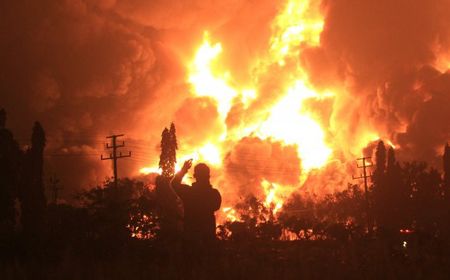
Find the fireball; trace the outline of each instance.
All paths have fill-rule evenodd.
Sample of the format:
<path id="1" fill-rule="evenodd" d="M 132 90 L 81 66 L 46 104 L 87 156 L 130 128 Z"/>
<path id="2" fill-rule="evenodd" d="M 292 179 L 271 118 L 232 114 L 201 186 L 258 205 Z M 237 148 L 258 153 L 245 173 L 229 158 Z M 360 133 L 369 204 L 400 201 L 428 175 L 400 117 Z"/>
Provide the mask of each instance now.
<path id="1" fill-rule="evenodd" d="M 326 166 L 332 159 L 334 151 L 332 132 L 325 124 L 330 123 L 331 114 L 319 117 L 310 106 L 310 101 L 329 100 L 331 105 L 337 93 L 329 90 L 319 91 L 312 86 L 299 58 L 304 49 L 320 46 L 320 36 L 323 29 L 324 21 L 317 1 L 296 1 L 292 0 L 287 2 L 274 18 L 271 27 L 272 35 L 268 43 L 266 52 L 255 60 L 247 69 L 253 83 L 240 85 L 232 70 L 226 68 L 222 56 L 227 51 L 222 43 L 214 40 L 214 34 L 206 30 L 192 59 L 186 62 L 186 81 L 190 88 L 189 95 L 193 97 L 207 97 L 214 101 L 220 118 L 226 127 L 221 135 L 211 135 L 207 142 L 189 146 L 178 152 L 180 165 L 186 158 L 204 162 L 218 169 L 223 168 L 225 157 L 236 143 L 246 136 L 257 137 L 264 141 L 275 141 L 284 145 L 295 146 L 301 163 L 297 186 L 285 186 L 276 181 L 262 180 L 260 187 L 264 196 L 263 200 L 266 206 L 272 208 L 275 213 L 282 208 L 283 202 L 294 190 L 299 188 L 313 170 L 318 170 Z M 261 106 L 255 106 L 263 95 L 263 91 L 260 82 L 268 77 L 276 77 L 277 92 L 268 92 L 277 97 Z M 227 119 L 232 108 L 240 103 L 243 113 L 254 113 L 252 118 L 248 118 L 238 128 L 227 126 Z M 222 211 L 228 220 L 236 220 L 234 209 L 226 206 Z M 363 147 L 376 134 L 368 130 L 363 137 L 364 141 L 357 148 Z M 154 172 L 155 168 L 142 168 L 141 173 Z M 221 182 L 226 181 L 222 177 Z"/>

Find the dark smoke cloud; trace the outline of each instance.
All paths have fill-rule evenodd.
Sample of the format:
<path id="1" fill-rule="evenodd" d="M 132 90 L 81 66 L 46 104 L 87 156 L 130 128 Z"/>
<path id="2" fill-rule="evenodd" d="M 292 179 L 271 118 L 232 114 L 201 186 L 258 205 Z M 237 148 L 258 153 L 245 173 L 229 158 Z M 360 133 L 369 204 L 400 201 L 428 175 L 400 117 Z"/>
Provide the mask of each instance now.
<path id="1" fill-rule="evenodd" d="M 342 88 L 334 115 L 354 129 L 366 127 L 379 131 L 382 138 L 387 138 L 399 144 L 401 158 L 411 160 L 411 154 L 418 160 L 432 161 L 437 155 L 436 151 L 450 138 L 449 111 L 445 106 L 449 104 L 450 88 L 446 74 L 433 69 L 441 54 L 437 50 L 448 49 L 449 45 L 448 35 L 450 28 L 450 0 L 424 1 L 389 0 L 372 1 L 324 0 L 322 5 L 325 15 L 325 25 L 321 37 L 321 46 L 304 51 L 301 58 L 309 72 L 312 82 L 319 88 Z M 357 136 L 357 131 L 340 127 L 340 131 Z"/>
<path id="2" fill-rule="evenodd" d="M 24 142 L 28 139 L 33 121 L 37 120 L 41 121 L 48 135 L 47 156 L 78 153 L 85 155 L 71 158 L 61 156 L 58 160 L 48 157 L 49 173 L 54 172 L 71 188 L 102 180 L 109 173 L 109 164 L 99 161 L 98 157 L 102 149 L 103 136 L 113 132 L 122 132 L 132 123 L 136 121 L 133 113 L 144 109 L 142 105 L 154 98 L 159 88 L 171 74 L 171 66 L 166 61 L 164 46 L 158 43 L 159 33 L 153 28 L 139 26 L 101 8 L 106 4 L 72 0 L 74 1 L 17 1 L 2 4 L 1 12 L 1 38 L 0 53 L 2 64 L 0 71 L 0 104 L 7 109 L 9 116 L 8 126 L 13 129 L 17 138 Z M 65 160 L 71 164 L 60 164 Z M 147 117 L 152 118 L 151 110 Z"/>
<path id="3" fill-rule="evenodd" d="M 427 77 L 420 88 L 414 93 L 422 95 L 424 99 L 420 107 L 414 112 L 410 123 L 407 127 L 406 131 L 398 135 L 398 140 L 402 148 L 403 156 L 411 161 L 415 157 L 431 162 L 436 165 L 441 164 L 441 160 L 436 158 L 442 155 L 444 143 L 450 139 L 450 112 L 449 108 L 450 100 L 450 72 L 442 74 L 433 69 L 422 70 L 425 71 L 432 71 L 431 77 Z"/>
<path id="4" fill-rule="evenodd" d="M 154 160 L 159 155 L 158 146 L 161 129 L 175 119 L 181 135 L 189 142 L 196 141 L 206 134 L 200 130 L 189 139 L 190 131 L 198 130 L 200 120 L 186 112 L 186 106 L 193 105 L 204 119 L 213 118 L 208 128 L 217 131 L 220 126 L 214 119 L 216 113 L 210 105 L 202 106 L 209 101 L 186 100 L 189 89 L 186 83 L 185 64 L 202 38 L 203 31 L 209 29 L 222 36 L 235 33 L 236 42 L 230 42 L 227 47 L 239 49 L 242 41 L 264 43 L 269 32 L 270 20 L 275 10 L 272 1 L 253 3 L 242 1 L 148 1 L 139 0 L 127 1 L 105 0 L 93 1 L 77 0 L 45 1 L 16 1 L 0 4 L 0 56 L 2 63 L 0 70 L 0 105 L 8 110 L 8 125 L 23 145 L 28 142 L 33 120 L 40 120 L 47 131 L 47 174 L 56 173 L 69 190 L 100 182 L 110 174 L 110 162 L 101 162 L 98 157 L 103 150 L 106 134 L 126 132 L 129 146 L 134 153 L 132 159 L 120 161 L 122 175 L 134 175 L 138 168 Z M 64 157 L 77 152 L 83 156 Z M 248 48 L 247 53 L 255 52 L 254 48 Z M 234 32 L 238 28 L 246 32 Z M 243 29 L 242 21 L 247 23 Z M 243 53 L 242 58 L 249 57 Z"/>

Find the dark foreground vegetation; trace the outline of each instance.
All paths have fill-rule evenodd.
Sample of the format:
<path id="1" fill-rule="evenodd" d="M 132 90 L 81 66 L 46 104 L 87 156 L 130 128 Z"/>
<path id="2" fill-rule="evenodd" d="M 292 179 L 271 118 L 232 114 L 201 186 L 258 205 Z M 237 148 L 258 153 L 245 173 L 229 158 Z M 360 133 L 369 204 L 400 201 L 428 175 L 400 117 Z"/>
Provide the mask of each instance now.
<path id="1" fill-rule="evenodd" d="M 217 240 L 206 243 L 195 243 L 185 240 L 182 232 L 170 232 L 163 225 L 166 218 L 156 188 L 135 180 L 106 181 L 103 185 L 78 194 L 74 204 L 58 204 L 58 199 L 49 204 L 45 196 L 43 180 L 43 154 L 45 146 L 45 133 L 40 124 L 36 123 L 33 130 L 30 147 L 24 151 L 20 149 L 5 126 L 5 111 L 0 114 L 0 255 L 0 279 L 331 279 L 447 279 L 450 274 L 450 147 L 445 145 L 442 173 L 418 162 L 402 163 L 396 161 L 394 148 L 389 149 L 380 141 L 377 148 L 373 177 L 367 192 L 358 185 L 349 185 L 345 190 L 320 198 L 304 193 L 297 193 L 277 212 L 273 205 L 266 205 L 256 197 L 246 197 L 234 206 L 234 219 L 225 222 L 217 227 Z M 175 128 L 165 131 L 167 141 L 162 143 L 161 167 L 167 167 L 167 177 L 173 176 L 176 147 Z"/>
<path id="2" fill-rule="evenodd" d="M 192 251 L 181 236 L 169 238 L 160 226 L 161 213 L 155 189 L 135 180 L 124 179 L 119 181 L 117 187 L 111 182 L 79 194 L 75 205 L 59 204 L 49 204 L 46 208 L 44 224 L 40 231 L 31 232 L 18 228 L 9 236 L 2 236 L 0 274 L 2 279 L 387 279 L 447 279 L 450 274 L 449 209 L 445 192 L 429 192 L 426 190 L 444 190 L 444 183 L 439 173 L 416 163 L 402 165 L 401 182 L 413 179 L 415 190 L 402 201 L 398 200 L 396 204 L 383 203 L 383 209 L 377 210 L 376 185 L 371 185 L 370 196 L 370 211 L 373 216 L 372 233 L 367 228 L 366 200 L 363 192 L 359 186 L 349 185 L 347 189 L 320 199 L 300 194 L 293 196 L 280 213 L 276 213 L 255 197 L 247 197 L 235 206 L 237 220 L 224 222 L 217 229 L 218 240 L 199 251 Z M 384 220 L 379 218 L 378 210 L 390 214 Z M 435 178 L 435 188 L 429 187 L 431 178 Z"/>

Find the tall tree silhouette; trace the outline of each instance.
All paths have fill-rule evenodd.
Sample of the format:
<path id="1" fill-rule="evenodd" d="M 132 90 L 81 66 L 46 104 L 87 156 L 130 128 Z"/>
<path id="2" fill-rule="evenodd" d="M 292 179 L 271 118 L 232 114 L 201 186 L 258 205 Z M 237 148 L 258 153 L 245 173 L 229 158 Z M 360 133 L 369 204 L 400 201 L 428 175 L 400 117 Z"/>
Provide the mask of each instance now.
<path id="1" fill-rule="evenodd" d="M 5 237 L 13 233 L 15 222 L 15 212 L 14 203 L 17 190 L 18 171 L 18 167 L 20 152 L 17 142 L 13 138 L 12 134 L 6 127 L 6 113 L 4 109 L 0 109 L 0 114 L 0 236 Z"/>
<path id="2" fill-rule="evenodd" d="M 447 201 L 450 201 L 450 147 L 448 143 L 446 143 L 444 151 L 443 160 L 443 168 L 444 174 L 443 181 L 444 191 L 445 197 Z"/>
<path id="3" fill-rule="evenodd" d="M 450 223 L 448 222 L 450 219 L 450 147 L 447 142 L 444 148 L 443 161 L 443 172 L 442 189 L 443 197 L 441 211 L 440 224 L 439 222 L 440 228 L 444 235 L 450 237 Z"/>
<path id="4" fill-rule="evenodd" d="M 375 195 L 384 188 L 385 188 L 385 183 L 386 161 L 386 149 L 383 141 L 379 141 L 376 149 L 375 156 L 375 168 L 372 179 L 373 183 L 373 188 Z"/>
<path id="5" fill-rule="evenodd" d="M 22 223 L 24 231 L 29 234 L 38 234 L 43 230 L 46 205 L 46 201 L 44 192 L 43 173 L 43 155 L 46 142 L 45 134 L 44 130 L 39 122 L 35 122 L 33 129 L 31 140 L 31 147 L 26 151 L 24 161 L 24 171 L 25 175 L 21 193 L 22 219 Z"/>
<path id="6" fill-rule="evenodd" d="M 171 123 L 170 129 L 169 131 L 171 147 L 173 148 L 171 156 L 172 156 L 175 163 L 176 163 L 176 151 L 178 148 L 176 133 L 176 129 L 174 123 Z"/>
<path id="7" fill-rule="evenodd" d="M 381 178 L 385 172 L 386 166 L 386 149 L 383 141 L 379 141 L 376 151 L 376 164 L 375 175 L 378 174 L 379 174 Z"/>
<path id="8" fill-rule="evenodd" d="M 393 147 L 389 147 L 387 154 L 387 161 L 385 179 L 385 184 L 386 188 L 382 191 L 382 197 L 384 200 L 384 205 L 382 205 L 388 212 L 384 220 L 385 222 L 384 227 L 388 230 L 397 232 L 400 228 L 405 228 L 408 224 L 406 214 L 409 208 L 408 199 L 408 192 L 402 181 L 402 171 L 400 166 L 395 157 L 395 151 Z"/>
<path id="9" fill-rule="evenodd" d="M 427 163 L 421 162 L 414 162 L 410 163 L 405 163 L 404 168 L 404 178 L 408 187 L 411 191 L 411 212 L 415 228 L 419 231 L 431 234 L 436 230 L 437 223 L 440 215 L 439 202 L 441 198 L 440 188 L 441 182 L 441 174 L 435 169 L 428 169 Z"/>
<path id="10" fill-rule="evenodd" d="M 171 123 L 170 130 L 165 127 L 162 133 L 161 146 L 161 153 L 160 157 L 159 166 L 162 170 L 162 175 L 165 177 L 171 177 L 175 174 L 176 154 L 177 147 L 176 130 L 174 125 L 175 124 Z"/>
<path id="11" fill-rule="evenodd" d="M 386 197 L 386 173 L 385 175 L 386 167 L 386 149 L 383 141 L 379 141 L 375 152 L 376 158 L 376 164 L 375 169 L 373 175 L 373 189 L 374 209 L 376 222 L 378 228 L 383 228 L 386 222 L 385 220 L 387 212 L 384 206 L 385 201 Z"/>

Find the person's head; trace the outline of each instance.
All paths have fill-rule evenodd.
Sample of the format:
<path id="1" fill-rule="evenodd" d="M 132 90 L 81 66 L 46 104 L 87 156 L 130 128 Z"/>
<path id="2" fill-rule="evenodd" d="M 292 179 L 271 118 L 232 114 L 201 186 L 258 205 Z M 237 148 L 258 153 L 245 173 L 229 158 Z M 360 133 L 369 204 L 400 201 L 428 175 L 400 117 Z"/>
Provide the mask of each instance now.
<path id="1" fill-rule="evenodd" d="M 198 163 L 194 168 L 194 178 L 199 182 L 209 182 L 210 176 L 210 171 L 209 167 L 206 164 L 202 163 Z"/>

